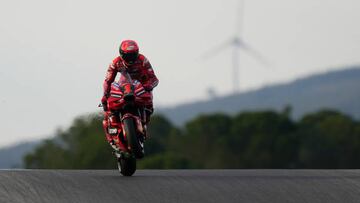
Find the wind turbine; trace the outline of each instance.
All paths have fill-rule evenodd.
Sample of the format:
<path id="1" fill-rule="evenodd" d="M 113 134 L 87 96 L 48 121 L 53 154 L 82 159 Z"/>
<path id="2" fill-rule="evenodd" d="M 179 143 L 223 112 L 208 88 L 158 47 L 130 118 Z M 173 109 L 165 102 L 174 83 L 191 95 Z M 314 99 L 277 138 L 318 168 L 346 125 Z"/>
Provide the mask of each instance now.
<path id="1" fill-rule="evenodd" d="M 245 43 L 242 37 L 243 27 L 244 14 L 245 6 L 245 0 L 239 0 L 239 5 L 236 22 L 235 29 L 235 33 L 233 37 L 227 40 L 223 43 L 212 49 L 204 54 L 202 58 L 208 58 L 213 55 L 218 53 L 225 48 L 232 47 L 232 58 L 233 72 L 232 76 L 233 82 L 233 88 L 234 94 L 239 92 L 239 83 L 240 61 L 240 50 L 243 50 L 254 57 L 257 60 L 263 64 L 267 64 L 266 59 L 258 52 L 249 45 L 250 44 Z"/>

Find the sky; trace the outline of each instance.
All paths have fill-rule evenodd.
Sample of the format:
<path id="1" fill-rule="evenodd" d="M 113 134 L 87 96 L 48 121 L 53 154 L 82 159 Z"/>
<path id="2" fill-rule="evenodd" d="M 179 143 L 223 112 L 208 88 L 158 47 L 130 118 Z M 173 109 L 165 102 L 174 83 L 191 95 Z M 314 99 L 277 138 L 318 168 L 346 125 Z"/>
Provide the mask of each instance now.
<path id="1" fill-rule="evenodd" d="M 0 0 L 0 146 L 52 136 L 57 128 L 66 128 L 76 116 L 97 111 L 97 106 L 102 95 L 102 84 L 108 64 L 118 55 L 118 47 L 122 39 L 133 39 L 137 41 L 141 51 L 150 61 L 160 81 L 159 85 L 154 91 L 154 99 L 155 107 L 166 107 L 198 100 L 209 99 L 208 90 L 213 89 L 217 95 L 232 94 L 232 79 L 231 47 L 214 48 L 234 37 L 239 15 L 239 0 L 140 0 L 136 1 L 114 0 L 97 1 L 93 0 Z M 244 5 L 242 39 L 266 58 L 267 64 L 261 63 L 245 51 L 240 52 L 240 91 L 247 91 L 278 83 L 282 83 L 312 74 L 333 70 L 360 63 L 360 29 L 358 25 L 360 17 L 360 2 L 355 0 L 272 0 L 247 0 Z M 202 56 L 209 51 L 214 54 L 207 58 Z"/>

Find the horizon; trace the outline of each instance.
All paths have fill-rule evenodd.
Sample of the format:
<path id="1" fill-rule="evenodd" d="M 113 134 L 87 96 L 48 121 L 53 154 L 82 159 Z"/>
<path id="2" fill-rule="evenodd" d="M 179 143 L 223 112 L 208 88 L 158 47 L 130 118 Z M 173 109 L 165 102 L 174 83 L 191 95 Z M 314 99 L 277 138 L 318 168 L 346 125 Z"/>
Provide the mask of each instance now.
<path id="1" fill-rule="evenodd" d="M 288 85 L 298 81 L 305 80 L 310 78 L 324 75 L 334 73 L 353 70 L 359 69 L 360 71 L 360 64 L 352 64 L 354 65 L 349 65 L 338 67 L 334 67 L 324 70 L 320 70 L 322 71 L 302 75 L 298 77 L 282 81 L 276 81 L 272 83 L 264 84 L 260 86 L 256 86 L 245 90 L 234 93 L 235 92 L 230 92 L 226 94 L 220 95 L 216 95 L 216 99 L 221 98 L 232 97 L 230 96 L 245 94 L 262 90 L 266 88 L 270 88 L 284 85 Z M 189 104 L 199 102 L 205 102 L 210 101 L 214 99 L 209 96 L 207 97 L 199 98 L 189 101 L 190 102 L 184 101 L 186 102 L 170 105 L 160 106 L 156 107 L 162 109 L 175 108 L 181 106 L 185 104 Z"/>

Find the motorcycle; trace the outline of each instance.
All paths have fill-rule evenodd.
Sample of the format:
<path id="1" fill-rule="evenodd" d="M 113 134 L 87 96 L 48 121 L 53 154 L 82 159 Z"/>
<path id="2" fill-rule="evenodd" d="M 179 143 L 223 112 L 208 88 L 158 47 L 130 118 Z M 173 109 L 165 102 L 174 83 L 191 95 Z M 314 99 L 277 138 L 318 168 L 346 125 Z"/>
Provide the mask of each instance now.
<path id="1" fill-rule="evenodd" d="M 145 121 L 146 121 L 147 112 L 146 106 L 152 103 L 152 94 L 144 89 L 140 81 L 132 80 L 128 73 L 122 73 L 125 74 L 126 82 L 122 82 L 121 84 L 114 82 L 111 86 L 110 94 L 107 101 L 108 112 L 107 121 L 102 121 L 107 123 L 107 129 L 105 129 L 107 138 L 111 145 L 114 149 L 114 153 L 117 159 L 119 172 L 125 176 L 132 176 L 136 170 L 136 159 L 142 159 L 144 156 L 144 142 L 147 137 Z"/>

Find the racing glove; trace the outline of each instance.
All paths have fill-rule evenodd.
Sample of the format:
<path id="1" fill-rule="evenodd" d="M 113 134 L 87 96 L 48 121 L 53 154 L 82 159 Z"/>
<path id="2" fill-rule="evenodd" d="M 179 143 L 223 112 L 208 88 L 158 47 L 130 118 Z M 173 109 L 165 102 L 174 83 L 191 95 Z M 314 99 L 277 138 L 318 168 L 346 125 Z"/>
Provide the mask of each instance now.
<path id="1" fill-rule="evenodd" d="M 108 111 L 107 102 L 107 98 L 108 98 L 106 94 L 104 94 L 101 100 L 102 106 L 104 111 Z"/>

